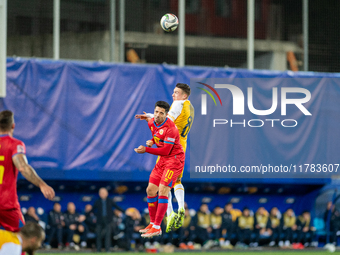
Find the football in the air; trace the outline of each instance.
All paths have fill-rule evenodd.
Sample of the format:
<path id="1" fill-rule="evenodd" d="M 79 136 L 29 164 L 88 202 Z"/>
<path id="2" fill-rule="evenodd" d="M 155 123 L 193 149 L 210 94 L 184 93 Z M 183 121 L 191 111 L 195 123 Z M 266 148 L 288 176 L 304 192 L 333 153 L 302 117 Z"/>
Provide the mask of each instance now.
<path id="1" fill-rule="evenodd" d="M 163 30 L 167 32 L 171 32 L 175 30 L 178 26 L 178 19 L 174 14 L 170 14 L 168 13 L 163 16 L 160 21 L 160 24 Z"/>

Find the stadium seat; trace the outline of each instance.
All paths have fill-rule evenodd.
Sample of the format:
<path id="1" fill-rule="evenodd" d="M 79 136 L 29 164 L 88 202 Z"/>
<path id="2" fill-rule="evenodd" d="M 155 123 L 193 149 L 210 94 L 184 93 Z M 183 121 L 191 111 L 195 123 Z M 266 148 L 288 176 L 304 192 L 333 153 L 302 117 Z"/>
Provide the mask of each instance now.
<path id="1" fill-rule="evenodd" d="M 320 237 L 326 237 L 327 232 L 326 231 L 326 225 L 323 219 L 321 218 L 316 217 L 313 221 L 313 224 L 316 230 L 315 233 L 315 240 L 319 242 Z"/>

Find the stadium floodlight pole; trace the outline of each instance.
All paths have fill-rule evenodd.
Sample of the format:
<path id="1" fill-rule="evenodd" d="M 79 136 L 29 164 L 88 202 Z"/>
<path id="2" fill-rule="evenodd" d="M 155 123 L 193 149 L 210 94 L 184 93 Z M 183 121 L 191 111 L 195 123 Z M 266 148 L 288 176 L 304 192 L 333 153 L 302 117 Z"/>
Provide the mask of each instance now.
<path id="1" fill-rule="evenodd" d="M 254 40 L 255 20 L 255 14 L 254 16 L 255 10 L 255 0 L 248 0 L 247 3 L 247 38 L 248 42 L 247 53 L 247 66 L 249 70 L 253 70 L 254 68 Z"/>
<path id="2" fill-rule="evenodd" d="M 125 29 L 125 0 L 120 0 L 120 32 L 119 30 L 120 36 L 119 35 L 120 45 L 120 62 L 122 62 L 123 63 L 125 59 L 125 50 L 124 43 L 125 39 L 124 41 Z"/>
<path id="3" fill-rule="evenodd" d="M 0 97 L 6 97 L 6 66 L 7 46 L 7 0 L 0 0 Z"/>
<path id="4" fill-rule="evenodd" d="M 60 0 L 54 0 L 53 19 L 53 57 L 56 61 L 57 60 L 60 58 Z"/>
<path id="5" fill-rule="evenodd" d="M 303 0 L 303 42 L 304 60 L 304 71 L 308 71 L 309 67 L 308 65 L 309 60 L 308 55 L 309 54 L 308 47 L 309 47 L 308 43 L 308 25 L 309 27 L 308 20 L 309 22 L 308 13 L 308 0 Z"/>
<path id="6" fill-rule="evenodd" d="M 115 60 L 115 40 L 116 18 L 116 0 L 111 0 L 110 3 L 110 58 L 111 62 L 114 62 Z"/>
<path id="7" fill-rule="evenodd" d="M 179 18 L 179 23 L 178 42 L 178 66 L 184 66 L 185 64 L 185 0 L 179 0 L 178 8 Z"/>

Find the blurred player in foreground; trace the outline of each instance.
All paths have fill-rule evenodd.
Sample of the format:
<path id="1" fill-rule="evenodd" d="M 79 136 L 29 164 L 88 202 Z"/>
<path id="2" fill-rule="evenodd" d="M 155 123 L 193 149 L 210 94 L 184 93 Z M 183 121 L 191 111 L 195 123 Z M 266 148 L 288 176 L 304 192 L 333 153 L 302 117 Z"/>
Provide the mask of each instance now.
<path id="1" fill-rule="evenodd" d="M 35 250 L 40 249 L 42 242 L 45 238 L 45 234 L 43 230 L 39 224 L 33 222 L 29 222 L 23 227 L 22 227 L 18 233 L 14 233 L 9 231 L 4 230 L 0 230 L 0 255 L 19 255 L 23 252 L 27 252 L 29 255 L 33 255 Z"/>
<path id="2" fill-rule="evenodd" d="M 163 234 L 162 233 L 160 226 L 168 206 L 168 195 L 170 191 L 184 167 L 185 155 L 181 144 L 178 130 L 173 121 L 168 118 L 167 114 L 170 108 L 169 104 L 163 101 L 158 101 L 155 106 L 154 114 L 154 118 L 150 119 L 148 125 L 152 133 L 153 138 L 146 142 L 147 147 L 141 145 L 134 150 L 138 153 L 148 153 L 160 156 L 160 157 L 150 175 L 149 182 L 147 189 L 147 193 L 148 207 L 150 215 L 150 224 L 145 229 L 139 230 L 143 237 L 151 237 Z M 152 144 L 156 144 L 158 148 L 151 148 Z"/>
<path id="3" fill-rule="evenodd" d="M 37 174 L 33 168 L 29 165 L 25 154 L 26 152 L 25 146 L 23 142 L 17 139 L 13 138 L 13 133 L 15 126 L 13 112 L 6 110 L 1 112 L 0 113 L 0 227 L 2 227 L 6 230 L 14 232 L 19 232 L 20 227 L 24 225 L 24 221 L 18 200 L 17 191 L 17 181 L 18 171 L 20 171 L 25 178 L 33 184 L 39 187 L 45 198 L 52 200 L 55 195 L 54 190 L 43 181 Z"/>
<path id="4" fill-rule="evenodd" d="M 184 152 L 186 152 L 187 142 L 187 137 L 192 125 L 194 117 L 194 109 L 191 103 L 188 99 L 190 95 L 191 91 L 189 85 L 182 83 L 177 83 L 173 95 L 172 93 L 173 101 L 168 116 L 175 124 L 178 129 L 180 136 L 180 142 L 183 148 Z M 176 199 L 178 203 L 178 215 L 173 211 L 172 200 L 171 192 L 169 192 L 169 199 L 167 213 L 167 225 L 166 232 L 168 232 L 174 227 L 178 228 L 182 226 L 184 219 L 185 214 L 184 203 L 184 187 L 181 182 L 181 179 L 183 175 L 183 169 L 181 173 L 174 186 L 174 192 Z M 153 117 L 153 114 L 147 113 L 139 115 L 134 116 L 142 120 L 144 119 L 148 121 Z"/>

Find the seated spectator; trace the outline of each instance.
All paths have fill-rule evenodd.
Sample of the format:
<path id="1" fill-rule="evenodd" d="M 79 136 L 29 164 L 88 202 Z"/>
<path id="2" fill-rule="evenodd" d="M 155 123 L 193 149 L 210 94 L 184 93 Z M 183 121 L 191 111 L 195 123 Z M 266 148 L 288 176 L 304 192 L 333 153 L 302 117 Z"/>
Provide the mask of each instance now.
<path id="1" fill-rule="evenodd" d="M 63 239 L 63 227 L 65 226 L 64 217 L 64 216 L 61 211 L 61 206 L 59 203 L 55 203 L 52 211 L 50 211 L 48 216 L 49 234 L 47 239 L 46 248 L 49 249 L 51 248 L 51 243 L 52 241 L 56 236 L 58 244 L 58 248 L 61 249 L 63 248 L 62 237 Z"/>
<path id="2" fill-rule="evenodd" d="M 301 214 L 303 215 L 298 216 L 297 221 L 297 226 L 298 238 L 297 243 L 298 241 L 298 246 L 302 248 L 305 247 L 311 246 L 315 244 L 311 242 L 315 241 L 314 240 L 315 227 L 311 226 L 311 217 L 309 212 L 307 211 L 305 211 Z"/>
<path id="3" fill-rule="evenodd" d="M 195 239 L 200 243 L 204 245 L 202 246 L 206 249 L 210 248 L 213 244 L 212 240 L 209 239 L 209 235 L 212 231 L 210 217 L 210 212 L 207 204 L 203 203 L 200 207 L 199 211 L 197 212 L 195 217 L 194 220 L 193 228 L 195 233 Z"/>
<path id="4" fill-rule="evenodd" d="M 139 232 L 140 228 L 141 230 L 143 225 L 142 220 L 142 218 L 140 213 L 136 208 L 132 207 L 126 210 L 125 225 L 125 239 L 127 246 L 126 245 L 126 250 L 134 250 L 135 248 L 136 243 L 141 243 L 141 236 Z"/>
<path id="5" fill-rule="evenodd" d="M 113 244 L 114 247 L 117 243 L 118 246 L 121 246 L 121 241 L 124 239 L 125 231 L 124 232 L 125 227 L 124 225 L 125 215 L 122 211 L 115 209 L 113 211 L 113 220 L 111 223 L 111 231 L 113 235 L 113 239 L 116 241 Z M 125 248 L 124 244 L 122 248 Z"/>
<path id="6" fill-rule="evenodd" d="M 222 219 L 222 229 L 221 233 L 223 238 L 224 238 L 223 242 L 220 242 L 220 246 L 223 248 L 233 248 L 233 245 L 232 247 L 231 242 L 232 236 L 235 230 L 235 223 L 237 216 L 234 221 L 232 213 L 233 207 L 232 203 L 228 203 L 224 206 L 224 210 L 222 214 L 221 213 Z"/>
<path id="7" fill-rule="evenodd" d="M 230 212 L 232 216 L 232 220 L 235 224 L 237 219 L 237 218 L 242 215 L 242 211 L 238 209 L 234 208 L 232 208 L 231 207 Z"/>
<path id="8" fill-rule="evenodd" d="M 24 217 L 25 219 L 26 224 L 28 222 L 33 222 L 37 223 L 41 220 L 40 219 L 36 213 L 36 211 L 34 207 L 29 207 L 26 214 L 25 215 Z"/>
<path id="9" fill-rule="evenodd" d="M 279 246 L 282 247 L 282 246 L 289 247 L 294 241 L 295 240 L 294 235 L 296 232 L 297 228 L 296 221 L 296 217 L 294 212 L 290 207 L 283 215 L 282 220 L 281 218 L 282 223 L 281 224 L 282 226 L 283 238 L 282 242 L 279 242 Z M 284 240 L 284 244 L 283 242 Z"/>
<path id="10" fill-rule="evenodd" d="M 254 217 L 255 222 L 254 226 L 255 224 L 254 232 L 256 236 L 255 238 L 255 242 L 253 244 L 254 247 L 256 247 L 260 244 L 259 243 L 261 236 L 264 237 L 269 237 L 272 233 L 271 229 L 269 227 L 268 229 L 269 218 L 269 214 L 267 210 L 263 207 L 259 207 L 256 213 L 255 214 L 255 219 Z"/>
<path id="11" fill-rule="evenodd" d="M 212 235 L 215 240 L 216 240 L 217 244 L 218 244 L 222 236 L 222 217 L 221 215 L 224 210 L 219 206 L 216 206 L 213 211 L 210 215 L 210 219 L 212 230 Z"/>
<path id="12" fill-rule="evenodd" d="M 150 216 L 148 208 L 145 208 L 142 215 L 141 226 L 143 228 L 144 228 L 150 224 Z M 143 239 L 142 242 L 144 242 L 144 246 L 146 249 L 151 248 L 152 244 L 147 238 L 147 240 Z M 153 241 L 154 237 L 152 240 Z"/>
<path id="13" fill-rule="evenodd" d="M 142 225 L 143 223 L 142 228 L 143 226 L 145 227 L 149 225 L 150 223 L 150 215 L 148 209 L 149 208 L 145 208 L 142 215 Z"/>
<path id="14" fill-rule="evenodd" d="M 253 239 L 252 234 L 254 227 L 254 216 L 250 216 L 250 211 L 246 206 L 243 210 L 242 215 L 238 217 L 236 222 L 238 241 L 237 246 L 240 247 L 247 247 L 247 242 L 248 244 L 252 243 L 253 245 Z"/>
<path id="15" fill-rule="evenodd" d="M 90 233 L 94 234 L 90 236 L 94 236 L 94 235 L 96 228 L 96 222 L 97 220 L 95 215 L 92 210 L 93 208 L 91 204 L 87 204 L 85 207 L 85 220 L 84 222 L 87 227 L 88 231 L 88 235 Z"/>
<path id="16" fill-rule="evenodd" d="M 273 207 L 270 212 L 268 224 L 267 228 L 269 232 L 270 231 L 271 231 L 270 240 L 269 246 L 272 247 L 275 245 L 279 244 L 281 233 L 281 214 L 278 209 L 277 207 Z"/>
<path id="17" fill-rule="evenodd" d="M 192 218 L 189 211 L 187 203 L 185 202 L 184 208 L 185 210 L 185 214 L 183 223 L 182 227 L 177 230 L 179 241 L 179 248 L 186 250 L 186 249 L 190 249 L 190 250 L 194 249 L 193 242 L 193 240 L 192 229 L 190 229 L 192 226 Z"/>
<path id="18" fill-rule="evenodd" d="M 76 208 L 74 203 L 73 202 L 69 202 L 67 206 L 67 210 L 65 214 L 64 215 L 65 224 L 66 236 L 66 242 L 65 246 L 68 247 L 72 248 L 76 247 L 74 241 L 81 244 L 81 247 L 86 247 L 86 241 L 87 239 L 86 234 L 86 229 L 84 224 L 83 223 L 85 219 L 85 216 L 80 214 L 76 212 Z M 75 238 L 74 238 L 76 234 L 78 240 L 74 240 Z"/>

